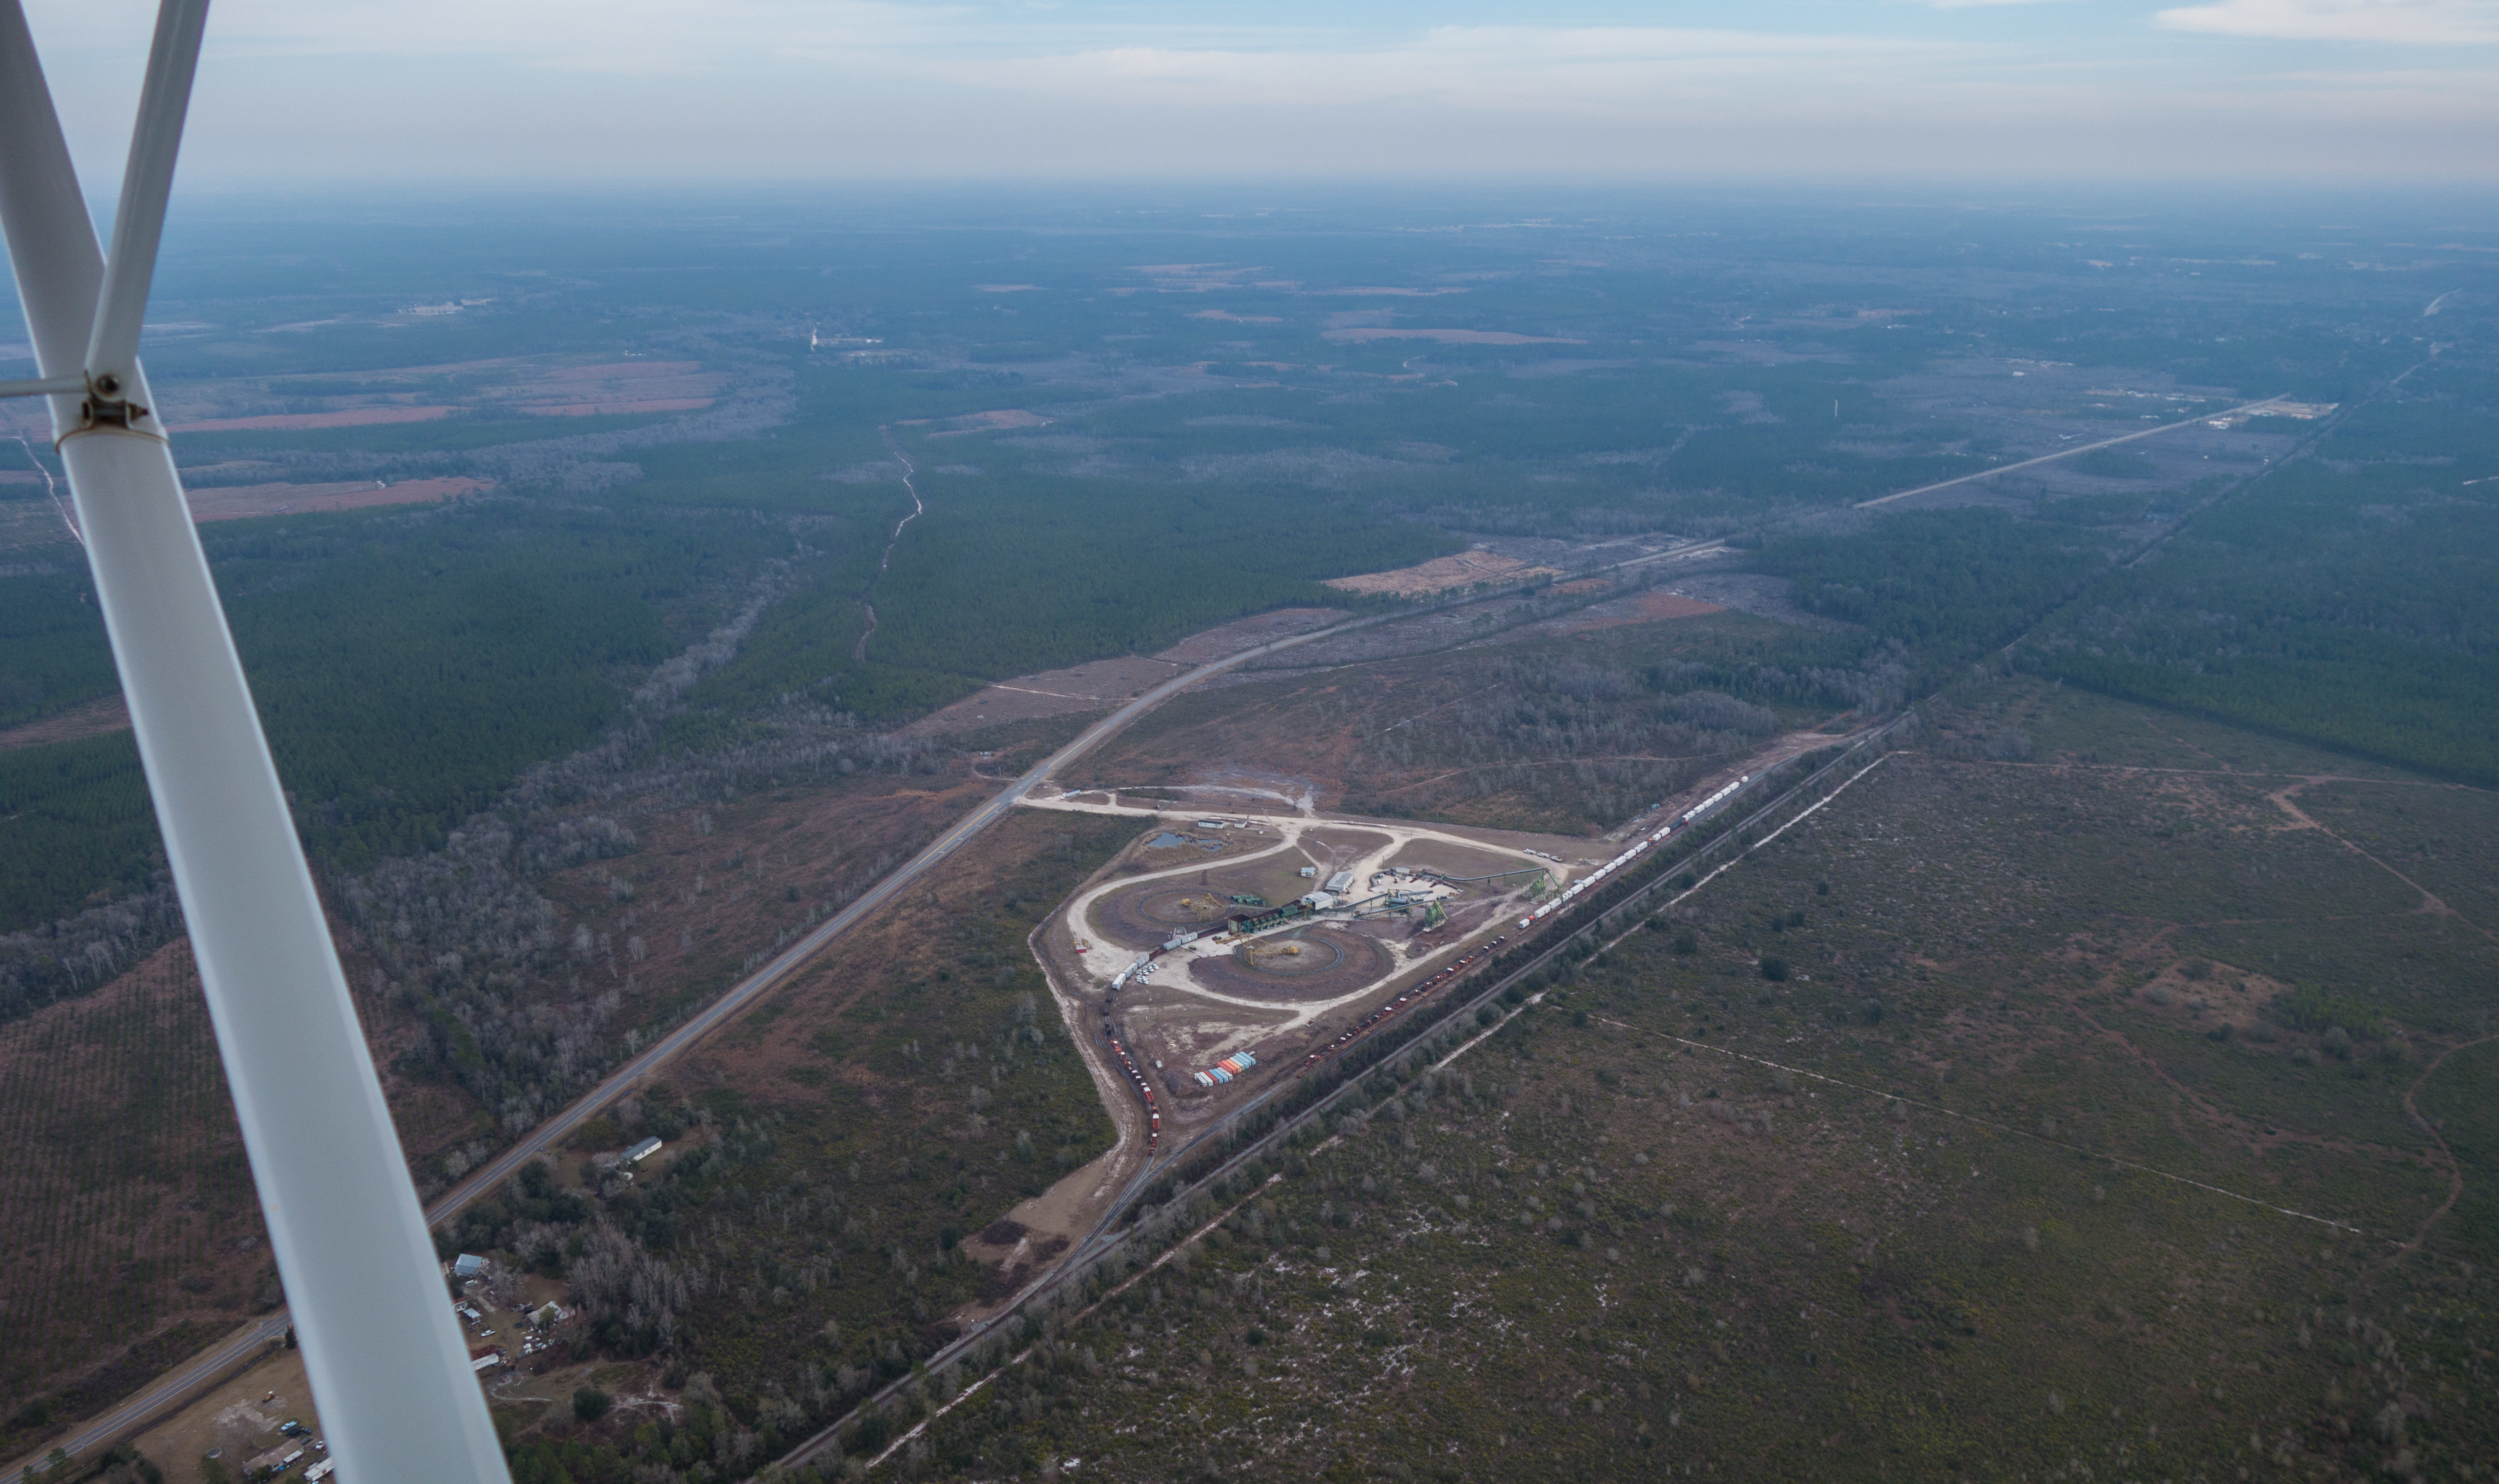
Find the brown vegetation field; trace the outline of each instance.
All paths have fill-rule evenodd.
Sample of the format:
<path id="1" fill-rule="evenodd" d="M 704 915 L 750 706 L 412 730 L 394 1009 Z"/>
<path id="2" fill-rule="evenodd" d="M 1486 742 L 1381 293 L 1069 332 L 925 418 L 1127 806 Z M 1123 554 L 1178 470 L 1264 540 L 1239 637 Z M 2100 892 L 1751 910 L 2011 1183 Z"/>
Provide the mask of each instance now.
<path id="1" fill-rule="evenodd" d="M 2482 1478 L 2499 1464 L 2499 1225 L 2491 982 L 2499 948 L 2471 912 L 2440 911 L 2345 832 L 2388 836 L 2487 796 L 2383 774 L 2350 787 L 2344 823 L 2299 826 L 2272 799 L 2288 782 L 2347 772 L 2336 758 L 2091 697 L 2010 684 L 1959 700 L 1922 741 L 1608 951 L 1542 983 L 1543 998 L 1441 1073 L 1420 1061 L 1370 1081 L 1366 1107 L 1185 1212 L 1210 1235 L 1043 1341 L 909 1445 L 905 1467 L 965 1478 L 1081 1466 L 1083 1478 L 1159 1479 L 1280 1471 L 1324 1479 Z M 2028 764 L 1982 756 L 2009 728 L 2034 745 Z"/>
<path id="2" fill-rule="evenodd" d="M 127 729 L 130 725 L 126 702 L 117 694 L 0 731 L 0 749 L 38 746 Z"/>
<path id="3" fill-rule="evenodd" d="M 405 480 L 392 484 L 365 481 L 313 484 L 272 483 L 244 486 L 221 486 L 185 491 L 195 520 L 203 522 L 434 502 L 491 488 L 484 480 L 451 476 Z"/>
<path id="4" fill-rule="evenodd" d="M 1581 344 L 1586 340 L 1573 338 L 1529 336 L 1520 333 L 1411 327 L 1373 327 L 1332 328 L 1321 333 L 1327 339 L 1342 341 L 1366 341 L 1383 339 L 1421 339 L 1459 344 L 1515 345 L 1555 343 Z"/>
<path id="5" fill-rule="evenodd" d="M 41 1435 L 47 1423 L 109 1403 L 243 1316 L 276 1301 L 275 1274 L 262 1238 L 258 1206 L 186 945 L 178 941 L 91 996 L 54 1005 L 0 1029 L 0 1120 L 12 1155 L 0 1168 L 0 1246 L 10 1307 L 0 1330 L 0 1443 L 12 1450 Z"/>
<path id="6" fill-rule="evenodd" d="M 0 1335 L 0 1423 L 23 1414 L 25 1426 L 0 1431 L 0 1446 L 17 1452 L 57 1427 L 135 1389 L 239 1319 L 279 1301 L 258 1212 L 187 945 L 179 940 L 107 986 L 0 1029 L 0 1141 L 34 1155 L 12 1160 L 0 1218 L 15 1303 Z M 957 768 L 937 775 L 866 773 L 827 788 L 767 790 L 723 803 L 635 813 L 636 851 L 546 875 L 518 890 L 546 907 L 551 937 L 566 948 L 541 973 L 513 976 L 505 1004 L 516 1024 L 560 1024 L 562 1055 L 593 1068 L 728 986 L 812 922 L 887 872 L 992 787 Z M 334 924 L 413 1174 L 430 1196 L 510 1137 L 507 1123 L 422 1050 L 441 1034 L 413 999 L 411 980 L 439 967 L 406 965 L 357 926 Z M 508 928 L 509 904 L 470 900 L 465 952 L 482 959 Z"/>
<path id="7" fill-rule="evenodd" d="M 722 1030 L 578 1143 L 585 1151 L 655 1127 L 677 1139 L 689 1124 L 709 1125 L 704 1147 L 567 1214 L 515 1190 L 471 1211 L 458 1231 L 462 1245 L 562 1274 L 587 1319 L 578 1343 L 537 1363 L 545 1369 L 608 1358 L 605 1385 L 656 1391 L 665 1399 L 718 1398 L 725 1418 L 718 1452 L 707 1439 L 698 1456 L 728 1468 L 752 1468 L 811 1432 L 858 1395 L 905 1370 L 1090 1225 L 1099 1205 L 1039 1198 L 1110 1146 L 1113 1126 L 1024 941 L 1056 903 L 1135 834 L 1135 822 L 1024 812 L 1008 819 L 831 950 L 788 987 Z M 532 1445 L 603 1449 L 628 1460 L 696 1461 L 630 1415 L 585 1425 L 563 1408 L 516 1402 L 497 1408 L 507 1433 Z"/>
<path id="8" fill-rule="evenodd" d="M 335 376 L 236 376 L 185 383 L 168 393 L 166 414 L 175 432 L 287 432 L 429 421 L 469 409 L 494 415 L 578 416 L 670 412 L 711 406 L 728 376 L 693 361 L 635 360 L 576 365 L 560 358 L 505 358 L 472 362 L 371 370 L 357 373 L 352 386 L 342 389 Z"/>
<path id="9" fill-rule="evenodd" d="M 1553 568 L 1533 566 L 1524 561 L 1487 550 L 1478 549 L 1440 558 L 1412 566 L 1388 571 L 1329 579 L 1324 585 L 1347 592 L 1413 597 L 1493 581 L 1519 582 L 1538 575 L 1558 575 Z"/>
<path id="10" fill-rule="evenodd" d="M 1114 658 L 994 683 L 910 724 L 902 731 L 907 736 L 935 736 L 1001 726 L 1007 724 L 1107 710 L 1186 669 L 1265 643 L 1350 618 L 1346 610 L 1291 608 L 1272 611 L 1199 632 L 1153 656 Z"/>
<path id="11" fill-rule="evenodd" d="M 1194 785 L 1310 790 L 1320 808 L 1373 817 L 1424 819 L 1531 832 L 1582 836 L 1611 828 L 1730 762 L 1752 755 L 1772 732 L 1830 720 L 1821 708 L 1743 706 L 1705 714 L 1671 714 L 1665 703 L 1686 681 L 1661 687 L 1658 667 L 1682 662 L 1703 673 L 1756 664 L 1800 665 L 1817 655 L 1823 637 L 1740 613 L 1717 612 L 1684 618 L 1590 627 L 1571 635 L 1543 631 L 1542 625 L 1492 634 L 1469 647 L 1269 678 L 1254 674 L 1173 699 L 1083 763 L 1077 783 L 1129 789 Z M 1445 641 L 1461 645 L 1481 629 L 1460 619 Z M 1608 600 L 1583 612 L 1671 596 L 1646 594 Z"/>
<path id="12" fill-rule="evenodd" d="M 255 431 L 293 431 L 397 424 L 434 420 L 448 416 L 460 409 L 446 405 L 379 405 L 320 412 L 276 414 L 188 421 L 171 430 L 178 433 Z"/>

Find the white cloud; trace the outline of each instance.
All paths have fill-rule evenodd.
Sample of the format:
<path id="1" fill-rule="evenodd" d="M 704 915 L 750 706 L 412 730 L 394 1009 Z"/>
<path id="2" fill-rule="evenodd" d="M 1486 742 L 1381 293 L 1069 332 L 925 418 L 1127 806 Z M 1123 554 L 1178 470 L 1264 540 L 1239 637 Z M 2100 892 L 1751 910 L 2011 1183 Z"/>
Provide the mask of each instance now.
<path id="1" fill-rule="evenodd" d="M 2221 0 L 2217 3 L 2161 11 L 2157 22 L 2167 29 L 2253 38 L 2444 46 L 2499 43 L 2499 0 Z"/>
<path id="2" fill-rule="evenodd" d="M 2289 72 L 2234 64 L 2119 26 L 2098 45 L 2049 43 L 2027 23 L 1964 26 L 1890 4 L 1850 11 L 1854 31 L 1802 34 L 1696 25 L 1556 26 L 1512 0 L 1520 24 L 1425 26 L 1217 23 L 1171 4 L 1038 6 L 954 0 L 218 0 L 184 159 L 185 180 L 784 177 L 1005 174 L 1482 175 L 1771 173 L 2215 175 L 2246 170 L 2374 175 L 2388 168 L 2487 180 L 2499 173 L 2499 91 L 2487 87 L 2492 52 L 2402 57 L 2417 77 L 2320 48 Z M 100 184 L 120 168 L 153 0 L 26 0 L 82 168 Z M 2496 0 L 2214 0 L 2164 15 L 2169 29 L 2355 39 L 2490 40 Z"/>
<path id="3" fill-rule="evenodd" d="M 1797 88 L 1879 87 L 1906 67 L 1925 72 L 1953 58 L 1980 54 L 1964 46 L 1841 35 L 1803 36 L 1684 27 L 1442 27 L 1395 40 L 1293 37 L 1234 39 L 1227 45 L 1038 46 L 971 52 L 902 48 L 872 54 L 853 47 L 796 44 L 782 48 L 791 56 L 891 71 L 975 89 L 1102 103 L 1118 100 L 1165 109 L 1247 106 L 1305 108 L 1427 103 L 1493 110 L 1543 109 L 1567 113 L 1672 112 L 1707 98 L 1748 89 L 1754 99 Z"/>
<path id="4" fill-rule="evenodd" d="M 904 4 L 890 0 L 708 0 L 699 7 L 658 0 L 429 0 L 423 5 L 337 3 L 333 0 L 222 0 L 211 11 L 206 41 L 206 56 L 433 58 L 628 76 L 747 67 L 796 36 L 817 44 L 875 47 L 960 44 L 969 13 L 957 6 Z M 36 0 L 29 16 L 45 48 L 145 51 L 154 6 L 138 0 Z"/>

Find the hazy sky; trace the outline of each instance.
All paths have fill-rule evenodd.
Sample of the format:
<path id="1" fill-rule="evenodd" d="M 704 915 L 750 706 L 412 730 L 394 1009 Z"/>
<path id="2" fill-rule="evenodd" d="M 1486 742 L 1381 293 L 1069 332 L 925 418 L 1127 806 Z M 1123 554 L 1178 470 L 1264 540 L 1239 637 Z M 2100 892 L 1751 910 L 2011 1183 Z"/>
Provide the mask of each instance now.
<path id="1" fill-rule="evenodd" d="M 1909 177 L 2396 180 L 2499 177 L 2499 0 L 1755 0 L 1746 4 L 1452 0 L 1443 5 L 1033 0 L 1029 3 L 918 4 L 857 0 L 216 0 L 183 174 L 194 185 L 337 181 L 985 177 Z M 91 189 L 115 175 L 154 6 L 124 0 L 30 0 L 29 13 Z"/>

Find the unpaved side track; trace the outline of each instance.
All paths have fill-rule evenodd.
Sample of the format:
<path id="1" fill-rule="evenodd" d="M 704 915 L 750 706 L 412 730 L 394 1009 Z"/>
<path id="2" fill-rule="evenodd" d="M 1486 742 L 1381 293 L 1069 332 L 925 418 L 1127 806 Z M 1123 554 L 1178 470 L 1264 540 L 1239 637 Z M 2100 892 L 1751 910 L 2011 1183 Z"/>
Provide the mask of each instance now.
<path id="1" fill-rule="evenodd" d="M 859 600 L 865 619 L 865 627 L 855 646 L 852 659 L 864 661 L 868 644 L 878 626 L 875 611 L 869 599 L 876 582 L 889 569 L 892 556 L 907 526 L 925 512 L 925 503 L 916 487 L 916 467 L 887 428 L 880 426 L 880 433 L 889 448 L 903 468 L 902 481 L 914 503 L 913 509 L 898 520 L 880 558 L 878 567 L 862 590 Z"/>

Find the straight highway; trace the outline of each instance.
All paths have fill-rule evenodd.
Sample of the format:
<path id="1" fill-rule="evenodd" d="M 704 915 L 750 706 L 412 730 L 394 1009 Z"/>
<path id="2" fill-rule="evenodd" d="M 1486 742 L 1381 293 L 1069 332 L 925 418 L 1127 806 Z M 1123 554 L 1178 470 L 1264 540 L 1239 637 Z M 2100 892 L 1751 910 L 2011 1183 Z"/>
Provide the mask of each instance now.
<path id="1" fill-rule="evenodd" d="M 1873 508 L 1925 494 L 2059 461 L 2073 456 L 2231 416 L 2252 412 L 2284 401 L 2283 395 L 2227 408 L 2219 413 L 2204 413 L 2194 418 L 2075 446 L 2053 453 L 1858 502 L 1854 508 Z"/>
<path id="2" fill-rule="evenodd" d="M 1256 645 L 1167 679 L 1119 707 L 949 827 L 921 852 L 753 974 L 661 1038 L 574 1102 L 479 1168 L 426 1210 L 428 1223 L 438 1227 L 503 1183 L 595 1114 L 722 1025 L 783 985 L 821 952 L 1014 810 L 1031 789 L 1094 750 L 1145 714 L 1204 680 L 1278 652 L 1356 630 L 1530 591 L 1524 585 L 1416 608 L 1364 617 Z M 293 1321 L 284 1307 L 247 1324 L 53 1444 L 80 1458 L 139 1433 L 155 1419 L 186 1403 L 284 1336 Z M 1693 541 L 1593 568 L 1585 576 L 1674 559 L 1696 559 L 1725 549 L 1719 541 Z M 15 1477 L 42 1458 L 33 1456 L 12 1465 L 3 1477 Z"/>

